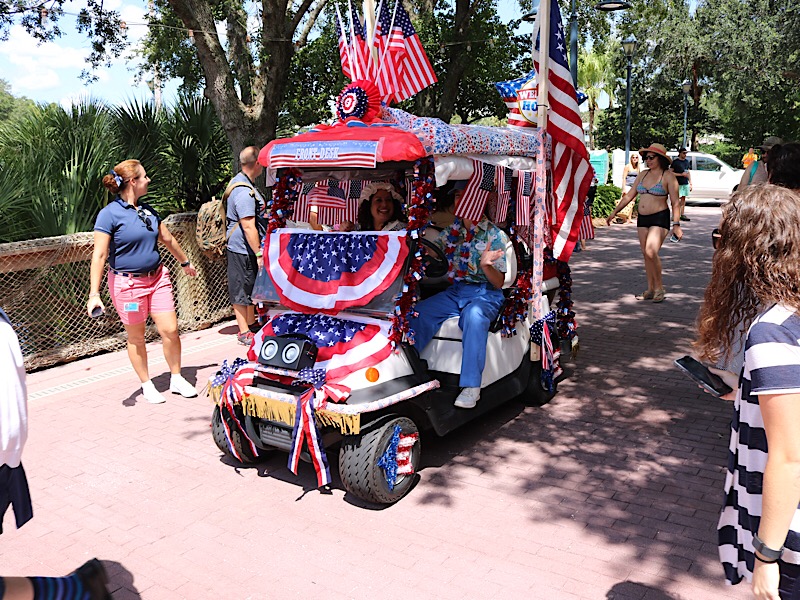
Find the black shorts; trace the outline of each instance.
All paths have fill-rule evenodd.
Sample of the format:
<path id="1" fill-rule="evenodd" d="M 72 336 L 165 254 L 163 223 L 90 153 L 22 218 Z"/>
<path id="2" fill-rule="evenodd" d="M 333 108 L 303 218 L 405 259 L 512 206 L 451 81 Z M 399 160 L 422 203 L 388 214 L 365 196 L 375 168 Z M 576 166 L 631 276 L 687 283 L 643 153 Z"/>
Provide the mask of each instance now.
<path id="1" fill-rule="evenodd" d="M 235 253 L 226 249 L 227 259 L 228 292 L 231 304 L 248 306 L 252 304 L 251 296 L 255 282 L 258 268 L 257 259 L 254 255 L 247 255 Z"/>
<path id="2" fill-rule="evenodd" d="M 656 213 L 644 215 L 640 213 L 637 220 L 637 227 L 641 228 L 660 227 L 668 231 L 671 229 L 670 222 L 670 209 L 665 209 Z"/>
<path id="3" fill-rule="evenodd" d="M 29 488 L 27 480 L 22 464 L 14 469 L 3 463 L 0 467 L 0 534 L 2 534 L 2 525 L 5 514 L 9 506 L 13 506 L 17 528 L 19 528 L 32 518 L 33 514 Z"/>

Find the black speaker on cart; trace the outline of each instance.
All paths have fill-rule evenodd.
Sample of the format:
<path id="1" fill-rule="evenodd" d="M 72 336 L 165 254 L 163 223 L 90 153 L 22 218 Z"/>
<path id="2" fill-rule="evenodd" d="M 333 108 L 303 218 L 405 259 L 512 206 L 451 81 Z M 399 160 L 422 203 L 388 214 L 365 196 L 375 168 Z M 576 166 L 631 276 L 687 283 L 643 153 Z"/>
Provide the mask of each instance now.
<path id="1" fill-rule="evenodd" d="M 257 361 L 263 365 L 297 371 L 314 366 L 317 355 L 317 346 L 308 340 L 283 337 L 274 337 L 270 336 L 265 338 Z"/>

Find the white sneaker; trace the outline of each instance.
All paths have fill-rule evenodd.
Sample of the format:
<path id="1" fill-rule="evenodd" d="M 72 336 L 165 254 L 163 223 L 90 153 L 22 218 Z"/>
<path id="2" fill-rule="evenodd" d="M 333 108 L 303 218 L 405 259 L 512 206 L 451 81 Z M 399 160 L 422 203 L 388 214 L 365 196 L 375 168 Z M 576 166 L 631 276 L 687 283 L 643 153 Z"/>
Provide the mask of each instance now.
<path id="1" fill-rule="evenodd" d="M 460 408 L 470 409 L 475 407 L 480 397 L 480 387 L 464 387 L 455 401 L 454 406 Z"/>
<path id="2" fill-rule="evenodd" d="M 151 380 L 146 382 L 142 383 L 142 392 L 144 397 L 149 403 L 154 404 L 158 404 L 166 402 L 166 398 L 162 394 L 156 390 Z"/>
<path id="3" fill-rule="evenodd" d="M 170 391 L 175 394 L 179 394 L 184 397 L 189 398 L 198 396 L 198 393 L 195 388 L 184 378 L 179 374 L 172 374 L 170 382 Z"/>

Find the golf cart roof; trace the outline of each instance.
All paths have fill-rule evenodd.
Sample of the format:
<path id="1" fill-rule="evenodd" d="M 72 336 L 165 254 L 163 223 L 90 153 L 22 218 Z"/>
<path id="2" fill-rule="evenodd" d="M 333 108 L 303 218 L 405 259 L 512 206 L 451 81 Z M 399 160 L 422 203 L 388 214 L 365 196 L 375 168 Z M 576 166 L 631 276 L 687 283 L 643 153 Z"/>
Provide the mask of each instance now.
<path id="1" fill-rule="evenodd" d="M 268 170 L 268 182 L 274 181 L 278 168 L 296 167 L 304 171 L 304 181 L 327 179 L 356 179 L 362 169 L 394 170 L 409 167 L 418 159 L 433 155 L 435 161 L 437 186 L 451 179 L 468 179 L 472 172 L 472 159 L 498 164 L 517 170 L 530 170 L 535 168 L 537 157 L 544 152 L 544 134 L 540 129 L 522 130 L 506 128 L 469 125 L 450 125 L 438 119 L 427 117 L 418 117 L 398 109 L 383 107 L 379 117 L 370 122 L 352 119 L 330 125 L 319 125 L 310 131 L 293 137 L 273 140 L 262 149 L 258 161 Z"/>

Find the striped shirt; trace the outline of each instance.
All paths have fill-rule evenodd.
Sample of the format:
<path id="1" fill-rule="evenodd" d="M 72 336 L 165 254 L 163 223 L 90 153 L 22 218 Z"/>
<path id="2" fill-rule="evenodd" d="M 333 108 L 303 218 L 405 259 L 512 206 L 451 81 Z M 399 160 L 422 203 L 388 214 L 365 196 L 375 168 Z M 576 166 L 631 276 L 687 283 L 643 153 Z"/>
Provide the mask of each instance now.
<path id="1" fill-rule="evenodd" d="M 762 506 L 762 481 L 767 459 L 767 440 L 759 404 L 759 395 L 786 394 L 800 393 L 800 316 L 793 310 L 780 305 L 774 305 L 756 319 L 749 329 L 745 347 L 745 358 L 735 405 L 728 457 L 728 471 L 725 483 L 725 500 L 718 527 L 720 558 L 729 582 L 735 584 L 744 579 L 751 581 L 754 566 L 753 535 L 758 532 Z M 800 508 L 795 512 L 785 544 L 784 561 L 800 565 Z"/>

